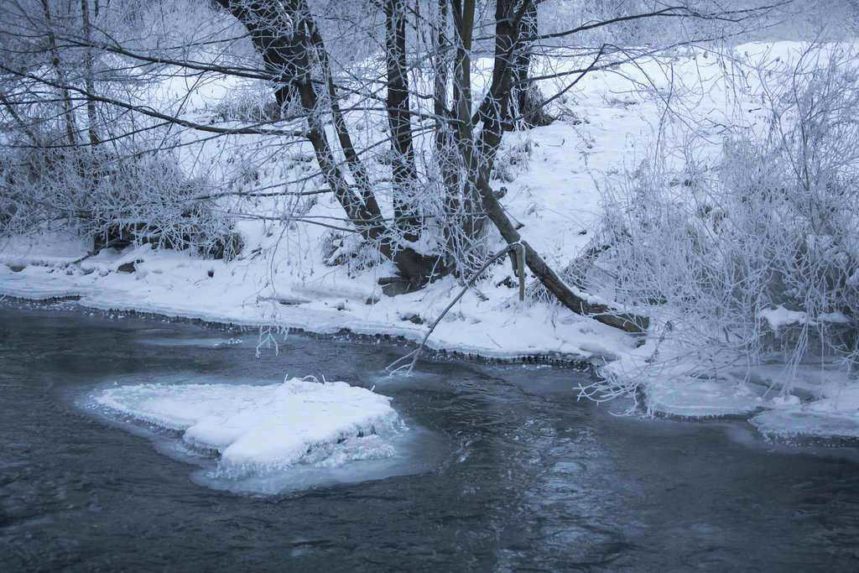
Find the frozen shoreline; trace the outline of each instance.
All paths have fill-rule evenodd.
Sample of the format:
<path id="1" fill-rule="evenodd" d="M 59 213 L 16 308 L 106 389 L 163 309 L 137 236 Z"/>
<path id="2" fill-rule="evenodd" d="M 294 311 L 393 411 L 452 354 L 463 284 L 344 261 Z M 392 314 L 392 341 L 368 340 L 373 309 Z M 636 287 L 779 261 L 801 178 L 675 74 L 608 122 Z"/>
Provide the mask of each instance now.
<path id="1" fill-rule="evenodd" d="M 205 300 L 193 297 L 193 292 L 177 292 L 181 285 L 164 283 L 154 297 L 147 297 L 145 292 L 117 288 L 105 283 L 134 281 L 134 274 L 111 273 L 102 277 L 93 271 L 85 275 L 64 273 L 65 262 L 48 266 L 16 262 L 13 266 L 24 264 L 25 269 L 13 271 L 0 255 L 0 296 L 31 302 L 69 301 L 83 308 L 107 312 L 121 312 L 247 328 L 280 327 L 320 336 L 351 335 L 359 337 L 392 339 L 411 344 L 420 343 L 435 315 L 427 311 L 419 324 L 414 322 L 415 313 L 391 311 L 395 321 L 374 320 L 340 309 L 358 304 L 361 293 L 338 297 L 330 310 L 306 307 L 328 306 L 327 302 L 309 301 L 294 304 L 295 297 L 283 294 L 284 303 L 259 297 L 237 304 L 207 305 Z M 616 357 L 617 353 L 633 346 L 620 331 L 609 339 L 610 346 L 603 336 L 589 344 L 588 340 L 551 341 L 553 345 L 533 343 L 519 328 L 514 335 L 497 344 L 499 338 L 487 332 L 483 340 L 470 343 L 463 338 L 469 335 L 456 328 L 449 329 L 447 337 L 443 323 L 428 340 L 427 349 L 432 352 L 469 359 L 505 362 L 532 362 L 570 366 L 596 365 Z M 527 316 L 522 316 L 521 326 L 539 329 L 540 314 L 558 310 L 547 305 L 540 305 Z M 595 330 L 612 330 L 587 318 L 577 317 L 575 326 L 593 326 Z M 203 268 L 214 261 L 189 259 Z M 168 258 L 183 254 L 171 253 L 151 253 L 156 259 L 165 254 Z M 395 304 L 403 297 L 387 298 L 383 301 Z M 571 335 L 581 334 L 578 328 L 571 330 Z M 516 321 L 516 316 L 507 318 L 506 322 Z M 439 298 L 437 307 L 447 300 Z"/>
<path id="2" fill-rule="evenodd" d="M 293 329 L 313 335 L 330 336 L 343 334 L 372 338 L 389 338 L 412 344 L 419 342 L 428 326 L 409 323 L 408 327 L 377 321 L 360 321 L 338 310 L 301 309 L 303 305 L 261 304 L 220 307 L 217 311 L 192 304 L 171 304 L 155 301 L 104 285 L 94 278 L 88 286 L 55 267 L 30 265 L 15 272 L 6 264 L 0 264 L 0 296 L 33 302 L 74 299 L 74 304 L 84 309 L 137 314 L 176 320 L 198 321 L 208 324 L 253 328 L 270 325 Z M 802 402 L 792 394 L 786 399 L 774 391 L 767 397 L 766 384 L 777 378 L 778 371 L 761 373 L 764 377 L 751 386 L 705 381 L 667 379 L 663 381 L 652 380 L 643 384 L 644 410 L 653 415 L 685 420 L 701 420 L 725 418 L 742 418 L 768 439 L 792 443 L 808 438 L 839 444 L 852 444 L 859 436 L 859 393 L 850 392 L 845 401 L 839 382 L 816 382 L 812 385 L 823 389 L 822 397 Z M 449 339 L 431 338 L 429 344 L 430 351 L 456 358 L 514 363 L 529 362 L 567 366 L 598 366 L 607 362 L 606 356 L 575 352 L 559 353 L 545 347 L 526 351 L 492 349 L 485 346 L 460 344 Z M 627 359 L 633 354 L 633 336 L 621 335 L 629 340 L 625 355 Z M 802 428 L 793 428 L 793 420 L 803 419 Z M 579 317 L 580 323 L 596 322 Z M 82 277 L 100 276 L 94 272 Z M 187 300 L 193 301 L 191 294 L 186 292 Z M 836 401 L 832 395 L 841 392 Z"/>

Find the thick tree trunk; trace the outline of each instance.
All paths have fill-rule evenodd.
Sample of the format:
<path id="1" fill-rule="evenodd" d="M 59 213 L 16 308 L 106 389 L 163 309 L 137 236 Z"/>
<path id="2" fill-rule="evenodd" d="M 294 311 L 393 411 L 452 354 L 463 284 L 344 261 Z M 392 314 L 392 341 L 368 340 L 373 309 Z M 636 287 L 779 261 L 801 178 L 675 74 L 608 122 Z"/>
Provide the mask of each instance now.
<path id="1" fill-rule="evenodd" d="M 462 142 L 464 154 L 480 156 L 481 161 L 473 178 L 485 213 L 509 245 L 520 244 L 525 248 L 526 265 L 540 282 L 565 306 L 575 313 L 592 316 L 599 322 L 630 332 L 640 332 L 647 329 L 647 318 L 618 312 L 606 305 L 592 302 L 569 287 L 560 277 L 521 236 L 504 211 L 489 182 L 495 156 L 503 135 L 503 118 L 507 116 L 513 77 L 513 68 L 510 57 L 519 44 L 520 21 L 532 0 L 525 0 L 523 5 L 516 0 L 498 0 L 498 8 L 496 12 L 496 51 L 492 84 L 486 98 L 486 104 L 482 112 L 483 127 L 475 150 L 471 138 Z"/>
<path id="2" fill-rule="evenodd" d="M 57 83 L 64 86 L 68 85 L 66 79 L 63 69 L 55 33 L 53 27 L 53 18 L 50 6 L 50 0 L 42 0 L 41 2 L 47 30 L 47 36 L 52 65 L 57 76 Z M 72 148 L 77 145 L 77 130 L 70 93 L 66 87 L 60 89 L 63 108 L 66 136 L 69 144 Z"/>
<path id="3" fill-rule="evenodd" d="M 406 18 L 404 0 L 385 0 L 386 48 L 387 91 L 386 106 L 394 156 L 392 164 L 394 187 L 393 200 L 395 225 L 407 240 L 414 241 L 419 238 L 421 222 L 415 207 L 414 195 L 417 191 L 418 175 L 415 162 L 412 134 L 406 55 Z"/>
<path id="4" fill-rule="evenodd" d="M 294 33 L 298 28 L 297 23 L 290 18 L 288 11 L 297 12 L 298 6 L 287 7 L 287 4 L 295 4 L 294 0 L 283 2 L 272 0 L 216 0 L 219 4 L 227 10 L 244 25 L 256 50 L 260 53 L 267 71 L 272 74 L 278 87 L 275 91 L 276 100 L 281 109 L 295 101 L 299 101 L 299 87 L 295 80 L 300 76 L 296 65 L 306 47 L 299 44 L 299 34 Z"/>
<path id="5" fill-rule="evenodd" d="M 94 59 L 92 53 L 92 28 L 90 16 L 89 0 L 81 0 L 84 40 L 86 44 L 85 57 L 85 88 L 88 94 L 95 94 L 93 73 Z M 97 145 L 100 140 L 97 131 L 97 116 L 96 103 L 91 97 L 87 97 L 87 108 L 88 130 L 89 140 L 91 145 Z"/>
<path id="6" fill-rule="evenodd" d="M 505 95 L 506 101 L 505 113 L 501 117 L 501 126 L 505 131 L 549 124 L 552 120 L 543 112 L 542 100 L 536 87 L 531 85 L 529 74 L 531 64 L 533 39 L 538 33 L 537 4 L 531 0 L 497 0 L 496 7 L 495 61 L 501 62 L 501 66 L 496 65 L 493 70 L 493 85 L 497 88 L 503 72 L 509 71 L 511 75 L 510 91 Z M 491 90 L 482 102 L 480 108 L 473 118 L 474 124 L 484 121 L 499 109 L 500 102 L 496 94 L 493 98 Z"/>
<path id="7" fill-rule="evenodd" d="M 549 125 L 553 120 L 545 112 L 543 108 L 543 99 L 538 88 L 530 82 L 529 75 L 533 51 L 532 47 L 534 38 L 538 35 L 538 14 L 536 2 L 529 2 L 519 25 L 519 45 L 514 52 L 512 63 L 513 69 L 512 89 L 509 97 L 510 105 L 504 124 L 504 128 L 510 130 Z"/>

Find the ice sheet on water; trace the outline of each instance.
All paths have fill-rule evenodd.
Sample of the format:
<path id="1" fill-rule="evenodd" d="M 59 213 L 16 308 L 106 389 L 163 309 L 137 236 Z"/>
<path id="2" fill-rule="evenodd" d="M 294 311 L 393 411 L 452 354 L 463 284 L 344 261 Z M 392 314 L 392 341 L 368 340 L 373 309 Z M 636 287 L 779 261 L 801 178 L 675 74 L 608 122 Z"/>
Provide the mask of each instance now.
<path id="1" fill-rule="evenodd" d="M 859 413 L 834 414 L 830 412 L 818 412 L 805 408 L 794 408 L 783 410 L 769 410 L 751 418 L 750 422 L 764 435 L 776 438 L 815 438 L 827 440 L 832 439 L 859 439 Z"/>
<path id="2" fill-rule="evenodd" d="M 140 339 L 140 343 L 147 346 L 172 347 L 224 348 L 242 345 L 244 341 L 239 337 L 225 338 L 187 338 L 166 337 L 162 338 L 146 338 Z"/>
<path id="3" fill-rule="evenodd" d="M 722 380 L 716 380 L 687 377 L 675 377 L 648 382 L 645 391 L 648 411 L 683 417 L 712 417 L 749 414 L 760 408 L 762 401 L 754 388 L 746 384 Z"/>
<path id="4" fill-rule="evenodd" d="M 116 386 L 96 391 L 91 401 L 109 414 L 180 432 L 184 443 L 196 449 L 211 450 L 218 453 L 216 473 L 221 476 L 239 477 L 301 465 L 332 467 L 342 465 L 350 461 L 383 458 L 395 454 L 390 440 L 404 429 L 404 425 L 390 404 L 390 398 L 341 382 L 320 382 L 309 379 L 290 379 L 281 384 L 267 385 L 199 384 L 145 384 Z"/>

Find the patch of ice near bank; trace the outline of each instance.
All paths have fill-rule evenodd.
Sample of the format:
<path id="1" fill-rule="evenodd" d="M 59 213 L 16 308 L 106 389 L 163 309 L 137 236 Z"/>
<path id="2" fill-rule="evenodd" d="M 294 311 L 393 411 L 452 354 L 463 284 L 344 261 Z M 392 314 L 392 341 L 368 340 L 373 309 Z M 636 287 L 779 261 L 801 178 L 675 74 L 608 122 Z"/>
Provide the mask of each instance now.
<path id="1" fill-rule="evenodd" d="M 388 397 L 341 382 L 319 382 L 309 379 L 290 379 L 281 384 L 269 385 L 194 384 L 186 385 L 150 384 L 118 386 L 101 390 L 92 397 L 95 403 L 111 412 L 138 421 L 181 432 L 183 441 L 192 447 L 218 451 L 218 470 L 220 474 L 239 476 L 251 473 L 281 469 L 300 464 L 335 466 L 354 460 L 379 459 L 393 454 L 392 448 L 385 439 L 403 426 Z"/>
<path id="2" fill-rule="evenodd" d="M 859 439 L 859 388 L 836 378 L 833 382 L 823 385 L 820 391 L 822 397 L 801 405 L 787 404 L 783 407 L 761 413 L 749 420 L 759 431 L 767 436 L 779 438 L 798 438 L 805 437 L 825 439 Z"/>
<path id="3" fill-rule="evenodd" d="M 816 412 L 810 409 L 793 409 L 791 410 L 770 410 L 753 417 L 750 421 L 757 429 L 761 433 L 767 436 L 777 438 L 800 438 L 804 437 L 826 439 L 859 439 L 859 411 L 852 414 L 838 415 Z"/>
<path id="4" fill-rule="evenodd" d="M 240 346 L 245 342 L 240 338 L 175 338 L 172 337 L 168 338 L 145 338 L 138 341 L 145 346 L 153 346 L 171 348 L 197 347 L 202 348 L 227 348 L 236 346 Z"/>
<path id="5" fill-rule="evenodd" d="M 743 383 L 735 383 L 723 380 L 699 379 L 684 377 L 664 380 L 647 385 L 645 390 L 647 410 L 651 412 L 683 417 L 713 417 L 733 415 L 747 415 L 762 407 L 762 400 L 754 389 Z"/>

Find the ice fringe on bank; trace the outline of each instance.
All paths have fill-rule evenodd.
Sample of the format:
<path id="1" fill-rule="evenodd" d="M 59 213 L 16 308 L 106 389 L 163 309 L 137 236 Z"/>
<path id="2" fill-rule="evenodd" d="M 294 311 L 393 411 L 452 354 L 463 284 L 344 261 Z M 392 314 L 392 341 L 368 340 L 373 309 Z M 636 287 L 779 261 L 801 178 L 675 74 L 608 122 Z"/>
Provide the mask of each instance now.
<path id="1" fill-rule="evenodd" d="M 195 449 L 216 451 L 218 455 L 218 471 L 236 475 L 278 470 L 298 464 L 312 464 L 327 467 L 339 466 L 349 461 L 384 458 L 394 453 L 384 438 L 403 430 L 403 423 L 390 404 L 390 398 L 343 382 L 320 382 L 312 378 L 292 378 L 280 384 L 260 385 L 207 384 L 147 384 L 115 386 L 97 391 L 92 397 L 95 404 L 115 416 L 180 432 L 185 443 Z"/>
<path id="2" fill-rule="evenodd" d="M 755 416 L 749 421 L 763 434 L 772 438 L 785 439 L 798 438 L 859 440 L 859 390 L 853 386 L 835 381 L 824 385 L 819 399 L 803 403 L 797 398 L 793 400 L 783 400 L 778 408 L 766 411 Z"/>

